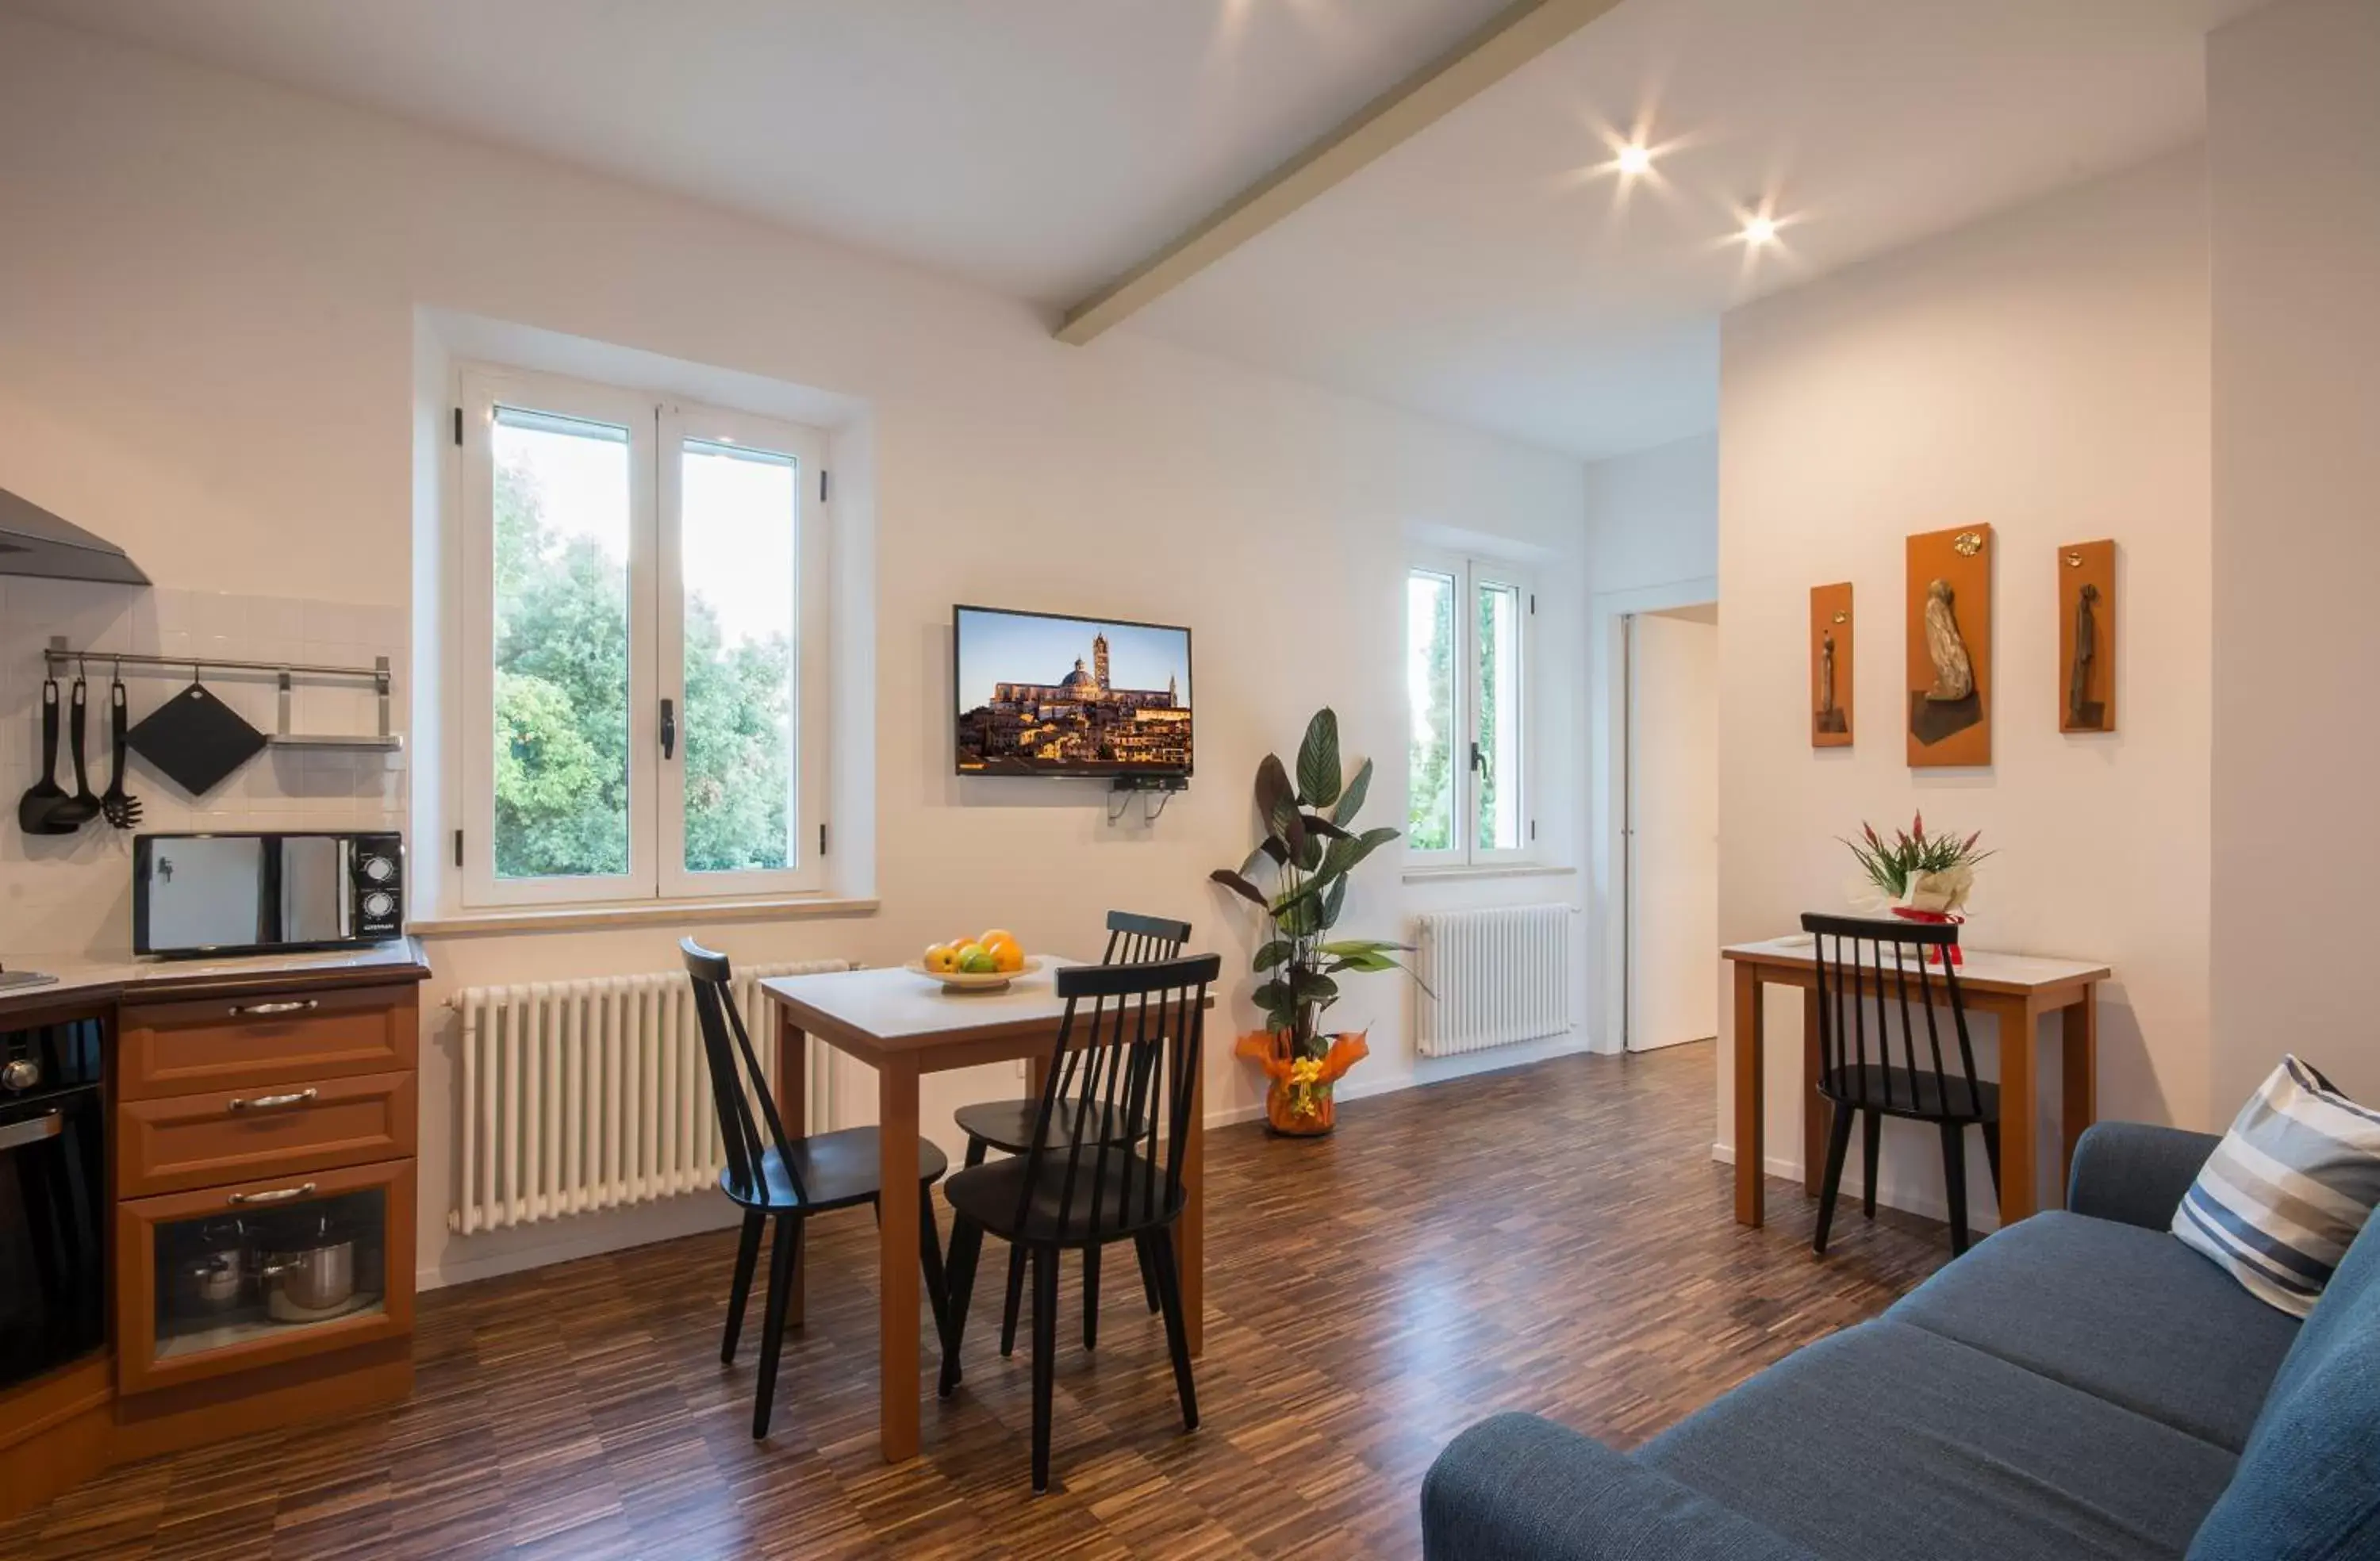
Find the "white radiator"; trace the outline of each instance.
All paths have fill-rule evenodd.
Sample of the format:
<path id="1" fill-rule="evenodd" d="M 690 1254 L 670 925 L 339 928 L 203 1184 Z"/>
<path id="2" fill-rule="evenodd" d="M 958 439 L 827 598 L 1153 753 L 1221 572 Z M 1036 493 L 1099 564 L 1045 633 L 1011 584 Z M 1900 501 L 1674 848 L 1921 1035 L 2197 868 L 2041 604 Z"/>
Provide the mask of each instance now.
<path id="1" fill-rule="evenodd" d="M 1416 919 L 1417 973 L 1428 991 L 1417 996 L 1416 1046 L 1420 1055 L 1437 1057 L 1466 1053 L 1559 1034 L 1570 1029 L 1569 991 L 1571 907 L 1552 904 L 1423 915 Z"/>
<path id="2" fill-rule="evenodd" d="M 453 1001 L 462 1013 L 456 1142 L 459 1148 L 449 1228 L 465 1234 L 667 1198 L 716 1186 L 724 1158 L 689 978 L 683 972 L 464 989 Z M 733 992 L 765 1071 L 775 1069 L 774 1023 L 758 983 L 765 977 L 849 969 L 847 961 L 737 967 Z M 806 1093 L 815 1118 L 825 1119 L 820 1089 Z M 810 1126 L 788 1121 L 789 1133 L 805 1133 Z"/>

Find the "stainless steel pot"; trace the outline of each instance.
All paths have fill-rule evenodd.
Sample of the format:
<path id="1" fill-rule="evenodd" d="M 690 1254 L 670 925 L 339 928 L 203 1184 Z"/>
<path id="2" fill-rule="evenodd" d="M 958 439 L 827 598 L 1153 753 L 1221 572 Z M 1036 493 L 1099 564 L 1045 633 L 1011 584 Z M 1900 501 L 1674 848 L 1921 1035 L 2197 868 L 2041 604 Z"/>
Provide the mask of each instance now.
<path id="1" fill-rule="evenodd" d="M 198 1246 L 174 1273 L 172 1309 L 180 1315 L 195 1318 L 215 1316 L 237 1309 L 247 1298 L 249 1265 L 245 1228 L 238 1220 L 211 1222 L 199 1232 Z"/>
<path id="2" fill-rule="evenodd" d="M 331 1311 L 346 1304 L 356 1294 L 355 1243 L 325 1217 L 310 1225 L 305 1235 L 268 1258 L 259 1272 L 267 1288 L 268 1302 L 275 1315 L 316 1313 Z"/>

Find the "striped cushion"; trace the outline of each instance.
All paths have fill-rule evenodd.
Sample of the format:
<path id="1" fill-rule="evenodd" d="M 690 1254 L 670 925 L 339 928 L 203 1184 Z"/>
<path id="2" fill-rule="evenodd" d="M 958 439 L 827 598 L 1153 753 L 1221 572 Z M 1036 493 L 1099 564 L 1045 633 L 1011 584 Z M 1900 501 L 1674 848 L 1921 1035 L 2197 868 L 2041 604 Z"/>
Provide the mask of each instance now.
<path id="1" fill-rule="evenodd" d="M 2289 1055 L 2237 1117 L 2176 1212 L 2172 1233 L 2224 1267 L 2252 1294 L 2291 1315 L 2305 1317 L 2380 1198 L 2380 1112 L 2346 1099 L 2313 1068 Z"/>

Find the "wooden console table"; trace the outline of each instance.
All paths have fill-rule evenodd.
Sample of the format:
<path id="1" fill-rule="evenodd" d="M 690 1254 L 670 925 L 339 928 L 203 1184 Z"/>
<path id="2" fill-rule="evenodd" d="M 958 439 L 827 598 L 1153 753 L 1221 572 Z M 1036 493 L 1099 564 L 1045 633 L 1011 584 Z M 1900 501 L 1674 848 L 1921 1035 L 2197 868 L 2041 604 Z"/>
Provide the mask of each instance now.
<path id="1" fill-rule="evenodd" d="M 2000 1224 L 2010 1225 L 2038 1211 L 2035 1144 L 2038 1021 L 2051 1012 L 2062 1015 L 2062 1132 L 2058 1201 L 2080 1134 L 2095 1119 L 2097 987 L 2112 972 L 2097 962 L 1968 950 L 1957 974 L 1967 1010 L 1998 1021 L 2002 1119 Z M 1733 967 L 1735 1210 L 1738 1223 L 1757 1227 L 1763 1223 L 1765 1054 L 1762 990 L 1767 984 L 1797 987 L 1803 993 L 1802 1117 L 1805 1192 L 1816 1196 L 1824 1165 L 1828 1125 L 1827 1104 L 1816 1089 L 1820 1063 L 1814 950 L 1808 935 L 1724 947 L 1720 953 Z"/>

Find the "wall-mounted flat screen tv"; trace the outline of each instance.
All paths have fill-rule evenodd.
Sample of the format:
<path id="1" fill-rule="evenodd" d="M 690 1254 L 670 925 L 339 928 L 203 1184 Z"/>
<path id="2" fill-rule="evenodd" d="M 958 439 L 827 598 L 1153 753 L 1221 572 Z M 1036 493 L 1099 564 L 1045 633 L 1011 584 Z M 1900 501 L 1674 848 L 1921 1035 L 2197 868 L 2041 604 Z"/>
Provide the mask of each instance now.
<path id="1" fill-rule="evenodd" d="M 1191 635 L 1187 628 L 1107 619 L 1013 611 L 959 604 L 953 611 L 957 772 L 963 775 L 1080 776 L 1189 776 L 1193 764 Z"/>

